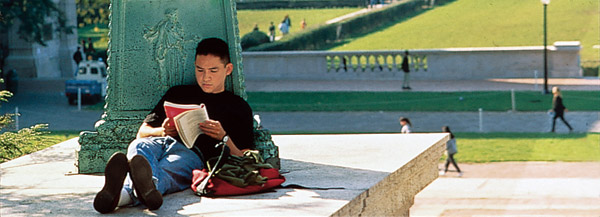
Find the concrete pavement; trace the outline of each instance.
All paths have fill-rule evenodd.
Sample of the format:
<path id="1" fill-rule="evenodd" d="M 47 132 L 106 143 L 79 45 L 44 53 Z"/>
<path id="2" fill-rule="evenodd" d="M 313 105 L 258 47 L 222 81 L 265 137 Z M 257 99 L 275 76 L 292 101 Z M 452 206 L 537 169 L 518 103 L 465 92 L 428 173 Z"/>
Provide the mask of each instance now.
<path id="1" fill-rule="evenodd" d="M 356 132 L 399 132 L 401 128 L 398 117 L 410 117 L 413 132 L 440 132 L 443 125 L 451 126 L 452 132 L 550 132 L 551 118 L 546 112 L 483 112 L 481 117 L 482 121 L 481 130 L 479 124 L 480 117 L 478 112 L 355 112 L 255 112 L 261 116 L 261 122 L 264 127 L 277 132 L 286 133 L 318 132 L 323 133 Z M 569 112 L 564 116 L 574 129 L 573 132 L 600 132 L 600 112 Z M 568 128 L 558 119 L 556 126 L 556 133 L 569 133 Z"/>
<path id="2" fill-rule="evenodd" d="M 595 217 L 600 216 L 600 162 L 514 162 L 475 164 L 463 164 L 457 163 L 465 175 L 461 178 L 456 178 L 457 172 L 450 172 L 439 178 L 416 196 L 415 203 L 411 209 L 411 216 L 586 216 Z M 453 165 L 449 169 L 454 170 Z"/>

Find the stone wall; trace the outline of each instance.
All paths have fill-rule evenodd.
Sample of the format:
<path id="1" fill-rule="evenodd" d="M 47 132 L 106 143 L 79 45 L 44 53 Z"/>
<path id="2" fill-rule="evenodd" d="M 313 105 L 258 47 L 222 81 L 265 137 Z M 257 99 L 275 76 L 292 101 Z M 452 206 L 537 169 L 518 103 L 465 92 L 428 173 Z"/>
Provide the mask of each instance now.
<path id="1" fill-rule="evenodd" d="M 244 70 L 247 79 L 262 80 L 286 80 L 291 79 L 322 80 L 401 80 L 404 76 L 400 67 L 404 50 L 389 50 L 385 51 L 304 51 L 244 52 L 243 57 Z M 431 49 L 427 50 L 409 50 L 410 59 L 411 79 L 436 80 L 477 79 L 500 78 L 521 78 L 534 76 L 534 71 L 538 71 L 539 76 L 543 76 L 543 46 L 524 47 L 466 48 Z M 552 46 L 548 46 L 548 63 L 549 77 L 582 77 L 579 52 L 581 48 L 579 42 L 557 42 Z"/>

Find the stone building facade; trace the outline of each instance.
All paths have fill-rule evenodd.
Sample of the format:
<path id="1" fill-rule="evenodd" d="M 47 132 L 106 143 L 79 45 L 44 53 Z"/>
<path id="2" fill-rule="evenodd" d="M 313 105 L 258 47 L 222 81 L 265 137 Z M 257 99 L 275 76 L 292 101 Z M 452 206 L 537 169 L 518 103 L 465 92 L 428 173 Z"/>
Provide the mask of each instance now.
<path id="1" fill-rule="evenodd" d="M 20 38 L 17 32 L 20 21 L 15 19 L 14 25 L 7 33 L 0 33 L 0 42 L 4 46 L 8 46 L 8 55 L 5 60 L 3 72 L 7 72 L 14 69 L 16 71 L 19 78 L 59 78 L 72 77 L 76 69 L 76 66 L 72 58 L 73 54 L 77 48 L 77 33 L 75 28 L 73 34 L 69 34 L 53 31 L 56 27 L 56 23 L 44 26 L 44 33 L 43 37 L 46 42 L 47 46 L 43 46 L 34 42 L 28 42 Z M 71 0 L 53 0 L 59 9 L 63 11 L 67 20 L 67 26 L 77 26 L 76 3 Z"/>

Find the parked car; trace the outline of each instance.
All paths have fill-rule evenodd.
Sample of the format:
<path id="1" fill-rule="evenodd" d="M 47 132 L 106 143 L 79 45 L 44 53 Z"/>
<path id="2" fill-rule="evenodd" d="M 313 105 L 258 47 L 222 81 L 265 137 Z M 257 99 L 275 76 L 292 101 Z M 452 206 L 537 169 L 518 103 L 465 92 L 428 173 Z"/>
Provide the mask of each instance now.
<path id="1" fill-rule="evenodd" d="M 107 80 L 107 75 L 106 66 L 103 61 L 87 60 L 79 63 L 78 70 L 73 80 L 67 80 L 65 83 L 65 94 L 68 99 L 69 104 L 73 105 L 77 104 L 78 94 L 78 89 L 81 89 L 81 100 L 82 102 L 96 103 L 106 96 Z"/>

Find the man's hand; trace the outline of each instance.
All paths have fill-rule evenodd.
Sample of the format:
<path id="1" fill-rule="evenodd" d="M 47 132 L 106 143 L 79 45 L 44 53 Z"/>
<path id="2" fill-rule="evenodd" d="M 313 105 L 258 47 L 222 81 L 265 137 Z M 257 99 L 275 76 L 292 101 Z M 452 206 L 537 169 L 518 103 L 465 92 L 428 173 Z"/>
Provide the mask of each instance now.
<path id="1" fill-rule="evenodd" d="M 199 124 L 200 129 L 207 135 L 217 140 L 222 140 L 226 133 L 219 121 L 212 120 L 208 120 L 204 122 Z"/>
<path id="2" fill-rule="evenodd" d="M 164 123 L 163 121 L 162 128 L 164 129 L 162 134 L 164 134 L 161 136 L 166 136 L 177 137 L 178 135 L 178 133 L 175 126 L 171 126 L 170 121 L 169 123 L 170 119 L 169 118 L 165 118 Z"/>

